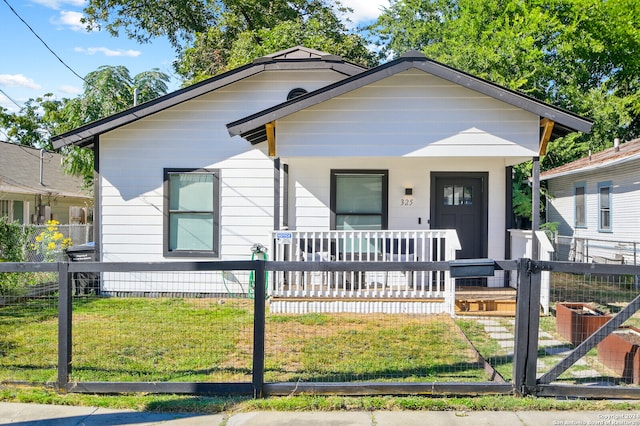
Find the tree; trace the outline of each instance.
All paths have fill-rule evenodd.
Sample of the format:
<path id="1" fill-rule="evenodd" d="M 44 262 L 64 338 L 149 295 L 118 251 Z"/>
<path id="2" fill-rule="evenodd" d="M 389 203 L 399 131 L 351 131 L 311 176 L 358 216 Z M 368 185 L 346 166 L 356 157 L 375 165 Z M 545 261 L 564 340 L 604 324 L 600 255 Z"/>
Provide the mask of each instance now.
<path id="1" fill-rule="evenodd" d="M 302 44 L 308 47 L 339 54 L 352 61 L 366 65 L 377 64 L 377 57 L 367 49 L 365 39 L 354 33 L 350 33 L 339 18 L 348 9 L 341 6 L 338 1 L 326 0 L 222 0 L 203 2 L 189 0 L 150 2 L 138 0 L 115 0 L 108 2 L 91 0 L 85 10 L 87 26 L 104 27 L 114 34 L 124 31 L 128 36 L 142 42 L 147 42 L 155 37 L 164 36 L 170 40 L 179 55 L 175 65 L 176 71 L 190 84 L 247 63 L 264 54 Z"/>
<path id="2" fill-rule="evenodd" d="M 0 108 L 0 128 L 4 129 L 9 141 L 18 144 L 38 148 L 51 149 L 50 138 L 55 132 L 55 121 L 54 117 L 63 104 L 63 101 L 56 100 L 53 95 L 49 93 L 35 99 L 29 99 L 18 113 L 12 113 L 4 108 Z"/>

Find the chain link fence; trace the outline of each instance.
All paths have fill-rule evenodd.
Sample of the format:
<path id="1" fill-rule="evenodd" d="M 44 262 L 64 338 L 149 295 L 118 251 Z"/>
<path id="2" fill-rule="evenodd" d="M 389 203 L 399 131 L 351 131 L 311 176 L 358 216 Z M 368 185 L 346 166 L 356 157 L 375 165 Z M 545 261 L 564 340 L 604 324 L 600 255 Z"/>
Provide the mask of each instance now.
<path id="1" fill-rule="evenodd" d="M 37 249 L 38 242 L 36 238 L 51 229 L 51 225 L 24 225 L 23 230 L 25 237 L 24 249 L 25 257 L 25 261 L 30 262 L 39 262 L 48 261 L 40 250 Z M 56 232 L 62 234 L 62 239 L 70 239 L 69 244 L 71 246 L 81 245 L 93 241 L 93 224 L 81 224 L 63 225 L 55 224 Z M 57 260 L 66 260 L 63 251 L 58 249 Z"/>

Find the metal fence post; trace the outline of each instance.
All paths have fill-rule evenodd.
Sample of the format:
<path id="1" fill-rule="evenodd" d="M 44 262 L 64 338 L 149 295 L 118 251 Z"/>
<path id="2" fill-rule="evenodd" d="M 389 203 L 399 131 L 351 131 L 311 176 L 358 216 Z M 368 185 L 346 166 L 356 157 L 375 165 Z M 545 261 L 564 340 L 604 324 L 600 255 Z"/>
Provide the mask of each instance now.
<path id="1" fill-rule="evenodd" d="M 526 360 L 525 381 L 525 385 L 527 394 L 535 393 L 535 388 L 537 384 L 537 369 L 538 345 L 541 307 L 541 288 L 542 276 L 539 264 L 535 259 L 530 262 L 529 274 L 530 272 L 530 297 L 529 301 L 528 334 L 528 352 Z"/>
<path id="2" fill-rule="evenodd" d="M 518 259 L 517 282 L 516 305 L 515 334 L 513 368 L 513 383 L 514 391 L 519 395 L 523 395 L 525 391 L 526 365 L 528 351 L 529 329 L 527 322 L 529 318 L 530 288 L 530 277 L 528 267 L 530 261 L 527 259 Z"/>
<path id="3" fill-rule="evenodd" d="M 266 261 L 262 260 L 254 260 L 255 285 L 254 292 L 254 334 L 253 357 L 253 369 L 252 380 L 254 395 L 255 398 L 263 398 L 264 378 L 265 352 L 265 331 L 266 311 L 265 307 L 266 297 Z"/>
<path id="4" fill-rule="evenodd" d="M 513 384 L 515 392 L 522 396 L 533 392 L 537 383 L 536 373 L 537 367 L 538 344 L 541 286 L 541 273 L 535 260 L 521 259 L 518 262 L 518 279 L 516 311 Z"/>
<path id="5" fill-rule="evenodd" d="M 57 386 L 59 391 L 65 392 L 68 390 L 69 376 L 71 371 L 72 353 L 72 304 L 71 275 L 68 270 L 70 265 L 66 262 L 58 262 L 58 269 L 59 288 L 58 315 L 58 381 Z"/>

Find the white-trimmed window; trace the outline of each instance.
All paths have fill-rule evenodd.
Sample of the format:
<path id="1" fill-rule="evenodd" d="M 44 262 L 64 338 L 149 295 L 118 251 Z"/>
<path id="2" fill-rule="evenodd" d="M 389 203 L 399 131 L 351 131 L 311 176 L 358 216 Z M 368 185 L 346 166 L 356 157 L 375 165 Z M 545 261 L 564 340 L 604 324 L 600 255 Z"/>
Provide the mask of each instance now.
<path id="1" fill-rule="evenodd" d="M 598 210 L 599 214 L 598 219 L 598 232 L 612 232 L 612 183 L 610 182 L 602 182 L 598 184 Z"/>
<path id="2" fill-rule="evenodd" d="M 205 169 L 164 169 L 164 256 L 203 256 L 210 257 L 219 255 L 219 170 Z"/>
<path id="3" fill-rule="evenodd" d="M 575 220 L 574 224 L 576 228 L 586 227 L 586 183 L 580 182 L 574 185 L 575 216 Z"/>
<path id="4" fill-rule="evenodd" d="M 388 215 L 388 170 L 331 170 L 331 228 L 338 230 L 374 230 L 387 229 Z"/>
<path id="5" fill-rule="evenodd" d="M 25 221 L 25 206 L 28 212 L 28 202 L 17 200 L 0 200 L 0 217 L 5 217 L 11 222 L 16 221 L 22 224 L 28 223 L 28 220 Z"/>

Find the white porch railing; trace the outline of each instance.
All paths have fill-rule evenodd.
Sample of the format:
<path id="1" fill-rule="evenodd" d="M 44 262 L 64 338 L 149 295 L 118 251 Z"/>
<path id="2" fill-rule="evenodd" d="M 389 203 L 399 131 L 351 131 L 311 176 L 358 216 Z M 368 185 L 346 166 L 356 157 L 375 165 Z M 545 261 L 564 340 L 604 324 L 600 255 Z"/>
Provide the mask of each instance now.
<path id="1" fill-rule="evenodd" d="M 533 239 L 531 230 L 522 230 L 510 229 L 511 246 L 511 259 L 532 258 Z M 548 261 L 552 259 L 552 255 L 554 248 L 547 235 L 544 231 L 535 231 L 536 238 L 538 245 L 539 260 Z M 550 273 L 546 271 L 541 272 L 541 306 L 545 315 L 549 314 L 550 294 Z M 517 281 L 516 274 L 512 274 L 510 285 L 515 288 Z"/>
<path id="2" fill-rule="evenodd" d="M 278 261 L 339 262 L 407 262 L 446 261 L 455 259 L 455 252 L 461 247 L 455 230 L 420 230 L 416 231 L 275 231 L 273 235 L 272 260 Z M 455 286 L 447 271 L 352 271 L 348 272 L 322 271 L 288 271 L 275 273 L 275 277 L 271 282 L 270 295 L 283 298 L 380 299 L 444 299 L 453 313 Z"/>

